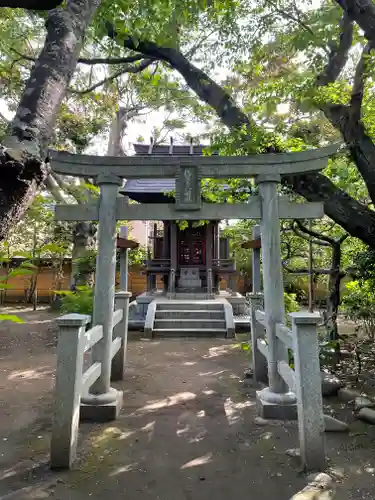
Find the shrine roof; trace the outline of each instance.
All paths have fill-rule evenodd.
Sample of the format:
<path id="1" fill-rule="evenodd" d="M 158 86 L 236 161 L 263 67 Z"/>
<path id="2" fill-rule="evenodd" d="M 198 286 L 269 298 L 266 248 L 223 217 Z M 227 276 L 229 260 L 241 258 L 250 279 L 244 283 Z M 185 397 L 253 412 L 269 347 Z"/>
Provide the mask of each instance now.
<path id="1" fill-rule="evenodd" d="M 166 193 L 175 190 L 175 178 L 166 178 L 164 179 L 131 179 L 127 181 L 121 192 L 136 201 L 141 202 L 159 202 L 168 200 Z M 192 147 L 189 145 L 159 145 L 151 146 L 147 144 L 134 144 L 134 148 L 137 156 L 203 156 L 203 150 L 208 146 L 202 145 L 195 145 Z M 217 153 L 212 153 L 216 155 Z"/>

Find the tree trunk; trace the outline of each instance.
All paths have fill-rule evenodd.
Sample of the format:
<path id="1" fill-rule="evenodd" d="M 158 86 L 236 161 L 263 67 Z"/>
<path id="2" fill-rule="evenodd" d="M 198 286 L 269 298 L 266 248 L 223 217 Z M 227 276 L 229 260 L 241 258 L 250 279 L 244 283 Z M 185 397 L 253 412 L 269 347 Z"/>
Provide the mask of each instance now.
<path id="1" fill-rule="evenodd" d="M 89 286 L 93 284 L 93 269 L 79 265 L 78 260 L 87 256 L 89 251 L 94 249 L 96 232 L 96 226 L 91 222 L 80 222 L 76 224 L 73 233 L 72 266 L 71 275 L 71 283 L 70 281 L 71 288 L 75 288 L 77 286 Z"/>
<path id="2" fill-rule="evenodd" d="M 45 161 L 48 146 L 57 114 L 68 84 L 74 72 L 82 45 L 85 32 L 101 0 L 70 0 L 65 7 L 50 11 L 46 22 L 47 34 L 43 49 L 31 72 L 15 116 L 11 123 L 3 144 L 5 148 L 0 155 L 0 166 L 2 174 L 0 178 L 0 240 L 5 238 L 9 229 L 20 220 L 34 196 L 38 187 L 47 177 L 49 170 L 48 165 Z"/>
<path id="3" fill-rule="evenodd" d="M 327 329 L 330 341 L 338 341 L 339 339 L 337 319 L 339 306 L 341 301 L 341 292 L 340 288 L 342 276 L 341 269 L 341 240 L 332 245 L 332 259 L 328 285 L 327 310 Z"/>

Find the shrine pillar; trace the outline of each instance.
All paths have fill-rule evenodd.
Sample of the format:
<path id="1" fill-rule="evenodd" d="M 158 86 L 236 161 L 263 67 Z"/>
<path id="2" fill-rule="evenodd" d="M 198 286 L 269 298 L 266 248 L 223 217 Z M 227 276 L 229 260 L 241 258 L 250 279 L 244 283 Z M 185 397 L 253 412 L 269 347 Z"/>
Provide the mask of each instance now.
<path id="1" fill-rule="evenodd" d="M 103 337 L 92 349 L 92 363 L 101 362 L 101 374 L 92 387 L 89 394 L 85 395 L 81 398 L 82 405 L 81 414 L 84 419 L 95 419 L 99 415 L 104 420 L 110 420 L 116 418 L 122 402 L 122 393 L 110 387 L 111 369 L 111 353 L 115 291 L 116 259 L 117 234 L 116 227 L 117 214 L 116 213 L 118 189 L 122 184 L 122 179 L 112 174 L 100 174 L 97 179 L 97 184 L 100 188 L 99 211 L 98 247 L 94 296 L 93 325 L 103 325 Z"/>
<path id="2" fill-rule="evenodd" d="M 280 375 L 278 369 L 278 362 L 283 361 L 288 362 L 288 351 L 286 345 L 276 336 L 276 324 L 285 322 L 283 280 L 281 260 L 280 226 L 279 211 L 278 184 L 281 180 L 279 175 L 263 175 L 257 177 L 261 201 L 261 238 L 263 269 L 263 279 L 266 333 L 269 353 L 268 360 L 268 369 L 269 387 L 257 392 L 257 401 L 261 416 L 268 418 L 296 418 L 296 395 L 290 391 L 284 380 Z"/>

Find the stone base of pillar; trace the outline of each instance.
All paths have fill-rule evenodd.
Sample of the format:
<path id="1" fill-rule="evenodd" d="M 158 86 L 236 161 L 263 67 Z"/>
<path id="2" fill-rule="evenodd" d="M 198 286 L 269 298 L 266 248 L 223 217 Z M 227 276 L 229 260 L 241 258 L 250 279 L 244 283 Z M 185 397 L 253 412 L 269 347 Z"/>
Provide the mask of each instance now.
<path id="1" fill-rule="evenodd" d="M 98 396 L 89 394 L 83 398 L 80 407 L 80 421 L 85 422 L 107 422 L 117 419 L 121 410 L 123 402 L 123 392 L 111 388 L 110 393 L 103 395 L 98 395 Z M 108 395 L 110 395 L 112 400 L 108 403 Z"/>
<path id="2" fill-rule="evenodd" d="M 271 392 L 268 387 L 264 389 L 256 392 L 256 404 L 258 416 L 265 419 L 282 420 L 298 420 L 296 397 L 293 392 L 284 393 L 280 394 Z"/>

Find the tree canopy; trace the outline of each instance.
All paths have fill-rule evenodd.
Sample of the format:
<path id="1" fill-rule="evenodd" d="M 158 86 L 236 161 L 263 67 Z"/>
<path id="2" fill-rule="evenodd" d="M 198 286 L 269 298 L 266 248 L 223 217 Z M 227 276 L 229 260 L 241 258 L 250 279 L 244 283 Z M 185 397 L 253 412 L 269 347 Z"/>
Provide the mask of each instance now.
<path id="1" fill-rule="evenodd" d="M 371 246 L 375 246 L 375 219 L 373 209 L 375 194 L 374 160 L 373 45 L 374 41 L 375 5 L 371 0 L 355 1 L 326 1 L 306 3 L 289 0 L 267 0 L 248 2 L 244 0 L 118 1 L 72 0 L 57 6 L 45 1 L 47 12 L 0 9 L 0 21 L 6 29 L 0 48 L 2 54 L 1 77 L 4 83 L 3 99 L 16 111 L 2 142 L 4 146 L 1 161 L 1 238 L 5 237 L 10 226 L 21 217 L 37 189 L 50 173 L 46 155 L 48 146 L 65 136 L 81 149 L 109 124 L 108 109 L 115 110 L 125 93 L 139 106 L 161 106 L 183 110 L 210 125 L 212 143 L 218 147 L 221 154 L 257 154 L 317 147 L 341 138 L 346 146 L 342 154 L 330 161 L 329 167 L 323 174 L 289 176 L 283 179 L 284 188 L 312 201 L 322 201 L 327 215 L 347 231 Z M 33 2 L 8 3 L 1 6 L 32 8 Z"/>

